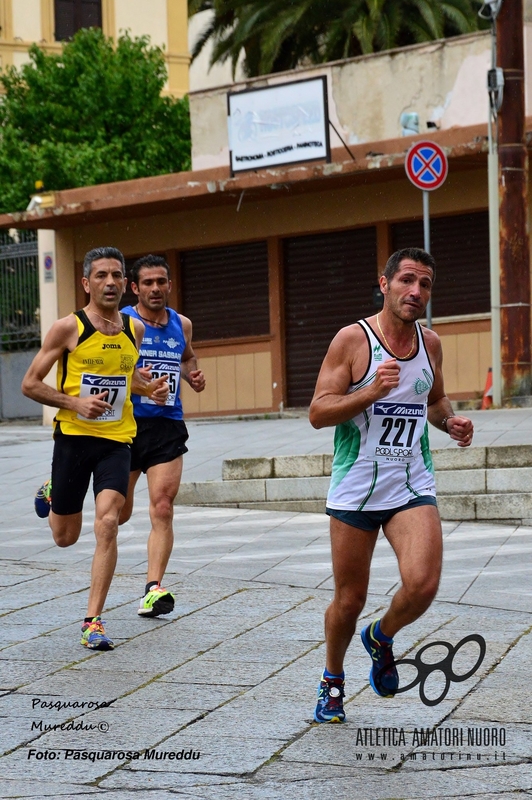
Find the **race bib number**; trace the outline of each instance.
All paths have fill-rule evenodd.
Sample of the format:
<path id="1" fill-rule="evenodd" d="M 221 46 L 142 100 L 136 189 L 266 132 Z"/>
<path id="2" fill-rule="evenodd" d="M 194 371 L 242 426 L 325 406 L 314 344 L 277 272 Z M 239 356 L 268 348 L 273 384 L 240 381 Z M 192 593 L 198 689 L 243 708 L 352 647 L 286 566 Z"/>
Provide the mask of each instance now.
<path id="1" fill-rule="evenodd" d="M 143 366 L 151 365 L 152 380 L 158 378 L 164 375 L 168 375 L 167 380 L 169 387 L 169 394 L 165 404 L 167 406 L 174 406 L 178 390 L 180 371 L 180 365 L 176 362 L 148 359 L 144 359 Z M 146 396 L 141 396 L 141 404 L 145 403 L 155 405 L 155 402 L 150 398 Z"/>
<path id="2" fill-rule="evenodd" d="M 84 373 L 81 377 L 80 391 L 79 398 L 85 398 L 107 391 L 107 397 L 102 398 L 113 407 L 107 410 L 100 416 L 95 419 L 88 419 L 79 414 L 77 416 L 78 419 L 88 422 L 115 422 L 121 420 L 125 401 L 127 396 L 127 376 L 108 376 L 96 375 Z"/>
<path id="3" fill-rule="evenodd" d="M 366 446 L 366 458 L 372 461 L 387 462 L 409 463 L 416 458 L 420 451 L 419 442 L 425 426 L 426 412 L 426 405 L 422 403 L 407 403 L 377 402 L 373 406 Z"/>

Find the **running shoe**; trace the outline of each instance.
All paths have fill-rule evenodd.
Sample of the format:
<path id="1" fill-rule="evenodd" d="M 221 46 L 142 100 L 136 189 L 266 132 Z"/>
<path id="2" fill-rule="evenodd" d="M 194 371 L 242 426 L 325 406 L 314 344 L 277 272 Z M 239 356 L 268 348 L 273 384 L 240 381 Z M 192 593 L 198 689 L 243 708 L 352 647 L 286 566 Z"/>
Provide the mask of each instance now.
<path id="1" fill-rule="evenodd" d="M 141 599 L 138 615 L 149 617 L 156 617 L 160 615 L 168 614 L 173 611 L 175 599 L 173 594 L 168 591 L 157 584 Z"/>
<path id="2" fill-rule="evenodd" d="M 362 642 L 365 648 L 371 657 L 373 662 L 369 675 L 369 680 L 372 687 L 377 694 L 383 697 L 393 697 L 397 691 L 399 684 L 399 679 L 395 664 L 392 647 L 393 643 L 393 639 L 389 642 L 378 639 L 375 635 L 375 628 L 379 620 L 375 620 L 369 625 L 364 628 L 361 633 Z"/>
<path id="3" fill-rule="evenodd" d="M 344 681 L 338 678 L 334 679 L 330 678 L 325 678 L 323 674 L 321 680 L 318 686 L 318 699 L 314 715 L 314 721 L 320 723 L 340 723 L 345 721 L 345 714 L 343 706 L 343 699 L 345 695 L 344 688 Z"/>
<path id="4" fill-rule="evenodd" d="M 82 634 L 80 644 L 88 648 L 95 650 L 110 650 L 114 649 L 114 645 L 113 641 L 109 639 L 105 633 L 104 626 L 104 622 L 99 615 L 89 623 L 83 623 L 81 630 Z"/>
<path id="5" fill-rule="evenodd" d="M 51 507 L 51 489 L 52 487 L 51 480 L 48 480 L 39 488 L 35 495 L 34 504 L 35 511 L 38 517 L 43 518 L 47 518 L 49 515 Z"/>

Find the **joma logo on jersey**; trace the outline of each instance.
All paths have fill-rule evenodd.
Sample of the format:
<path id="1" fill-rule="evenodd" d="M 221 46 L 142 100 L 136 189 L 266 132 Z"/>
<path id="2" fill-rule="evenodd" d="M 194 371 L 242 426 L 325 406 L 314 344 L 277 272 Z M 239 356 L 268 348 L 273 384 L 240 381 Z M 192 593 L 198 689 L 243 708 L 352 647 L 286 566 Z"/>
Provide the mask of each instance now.
<path id="1" fill-rule="evenodd" d="M 116 343 L 105 343 L 101 346 L 103 350 L 109 349 L 113 349 L 120 350 L 122 349 L 121 345 Z"/>
<path id="2" fill-rule="evenodd" d="M 373 349 L 373 357 L 375 361 L 382 361 L 383 356 L 381 351 L 381 347 L 380 345 L 376 345 Z"/>

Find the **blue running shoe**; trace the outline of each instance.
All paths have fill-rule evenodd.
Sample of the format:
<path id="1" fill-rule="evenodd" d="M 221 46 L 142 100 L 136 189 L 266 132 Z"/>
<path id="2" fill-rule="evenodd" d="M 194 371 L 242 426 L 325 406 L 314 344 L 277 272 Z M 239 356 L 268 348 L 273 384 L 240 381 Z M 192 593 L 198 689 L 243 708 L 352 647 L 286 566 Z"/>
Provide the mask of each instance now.
<path id="1" fill-rule="evenodd" d="M 345 721 L 345 713 L 343 707 L 343 699 L 345 695 L 344 688 L 344 681 L 340 679 L 326 679 L 323 675 L 318 687 L 318 700 L 314 715 L 314 721 L 320 723 L 340 723 Z"/>
<path id="2" fill-rule="evenodd" d="M 392 647 L 393 643 L 393 639 L 388 642 L 378 639 L 375 635 L 375 629 L 379 620 L 375 620 L 369 625 L 364 628 L 360 634 L 363 645 L 371 657 L 373 662 L 369 676 L 369 680 L 372 687 L 377 694 L 383 697 L 393 697 L 397 691 L 399 684 L 399 678 L 395 665 Z"/>
<path id="3" fill-rule="evenodd" d="M 51 480 L 47 480 L 37 491 L 34 500 L 34 506 L 37 516 L 41 518 L 48 518 L 51 508 Z"/>
<path id="4" fill-rule="evenodd" d="M 110 650 L 114 649 L 114 645 L 113 641 L 109 639 L 105 633 L 104 627 L 104 623 L 98 615 L 92 621 L 83 624 L 81 630 L 81 644 L 89 649 L 98 650 Z"/>

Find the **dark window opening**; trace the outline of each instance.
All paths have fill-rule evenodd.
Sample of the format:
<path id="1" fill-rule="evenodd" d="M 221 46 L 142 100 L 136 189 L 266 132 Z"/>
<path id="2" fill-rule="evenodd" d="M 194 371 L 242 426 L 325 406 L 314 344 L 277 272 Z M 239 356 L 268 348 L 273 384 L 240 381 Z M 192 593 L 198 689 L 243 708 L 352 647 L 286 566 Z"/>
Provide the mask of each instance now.
<path id="1" fill-rule="evenodd" d="M 55 28 L 54 37 L 56 41 L 71 39 L 80 28 L 102 27 L 102 5 L 101 0 L 55 0 L 54 4 L 55 16 Z"/>

